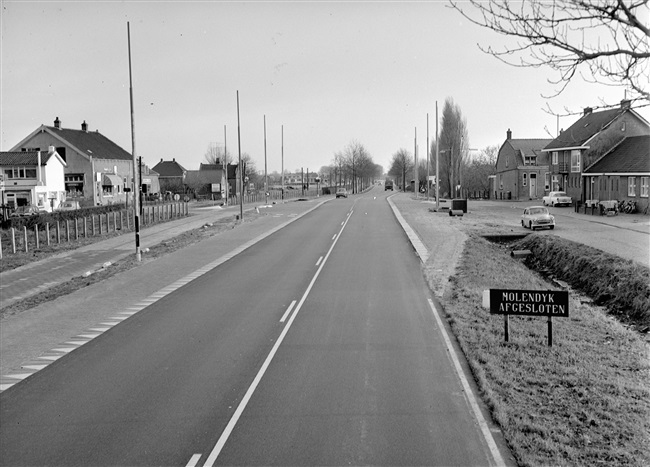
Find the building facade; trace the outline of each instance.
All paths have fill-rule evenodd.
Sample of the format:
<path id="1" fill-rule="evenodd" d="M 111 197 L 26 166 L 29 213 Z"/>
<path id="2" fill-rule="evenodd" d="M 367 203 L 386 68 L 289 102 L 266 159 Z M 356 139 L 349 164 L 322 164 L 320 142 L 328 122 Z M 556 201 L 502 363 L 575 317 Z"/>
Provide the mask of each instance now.
<path id="1" fill-rule="evenodd" d="M 64 179 L 66 199 L 78 200 L 82 206 L 87 206 L 122 203 L 133 196 L 134 180 L 133 160 L 132 155 L 97 131 L 88 131 L 88 124 L 84 121 L 79 129 L 63 128 L 58 117 L 54 121 L 54 126 L 42 125 L 12 148 L 11 152 L 22 151 L 43 151 L 52 146 L 65 163 Z"/>
<path id="2" fill-rule="evenodd" d="M 584 185 L 583 170 L 627 137 L 646 135 L 650 134 L 650 124 L 631 108 L 629 100 L 623 100 L 618 108 L 610 109 L 598 112 L 594 112 L 592 108 L 585 108 L 582 116 L 566 130 L 560 132 L 559 136 L 546 146 L 543 151 L 550 155 L 551 191 L 564 191 L 575 200 L 586 201 L 585 195 L 589 191 Z"/>
<path id="3" fill-rule="evenodd" d="M 506 133 L 506 139 L 499 149 L 496 164 L 496 172 L 492 186 L 490 196 L 496 199 L 513 199 L 517 200 L 528 199 L 541 199 L 549 190 L 549 170 L 548 155 L 542 152 L 543 148 L 550 143 L 552 139 L 513 139 L 511 130 L 509 128 Z"/>

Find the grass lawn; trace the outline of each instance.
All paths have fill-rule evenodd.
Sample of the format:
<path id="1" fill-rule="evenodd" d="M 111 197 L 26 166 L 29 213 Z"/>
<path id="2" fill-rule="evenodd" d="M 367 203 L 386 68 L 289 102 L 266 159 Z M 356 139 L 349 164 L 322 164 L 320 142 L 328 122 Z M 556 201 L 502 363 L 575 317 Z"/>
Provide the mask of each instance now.
<path id="1" fill-rule="evenodd" d="M 576 293 L 570 291 L 570 317 L 553 319 L 553 347 L 547 346 L 547 321 L 545 317 L 510 317 L 510 342 L 504 343 L 503 316 L 493 315 L 481 306 L 483 290 L 493 288 L 541 290 L 555 289 L 547 280 L 509 256 L 509 247 L 491 243 L 476 234 L 470 234 L 450 288 L 442 300 L 452 327 L 469 362 L 484 399 L 504 434 L 518 463 L 525 466 L 550 465 L 650 465 L 650 369 L 649 348 L 640 335 Z"/>

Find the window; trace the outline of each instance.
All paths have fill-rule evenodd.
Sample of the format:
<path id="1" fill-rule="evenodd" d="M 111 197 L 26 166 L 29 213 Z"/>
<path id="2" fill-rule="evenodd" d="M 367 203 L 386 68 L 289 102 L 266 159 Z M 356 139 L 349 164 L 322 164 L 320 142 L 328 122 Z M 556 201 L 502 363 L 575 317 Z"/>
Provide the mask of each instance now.
<path id="1" fill-rule="evenodd" d="M 550 191 L 550 175 L 547 171 L 545 174 L 545 191 Z"/>
<path id="2" fill-rule="evenodd" d="M 503 174 L 499 174 L 499 181 L 500 189 L 503 189 Z"/>
<path id="3" fill-rule="evenodd" d="M 527 175 L 525 172 L 523 175 L 523 186 L 527 186 Z"/>
<path id="4" fill-rule="evenodd" d="M 557 151 L 553 151 L 552 154 L 552 165 L 557 165 L 558 163 L 558 153 Z"/>
<path id="5" fill-rule="evenodd" d="M 628 196 L 632 197 L 636 197 L 636 177 L 628 177 Z"/>
<path id="6" fill-rule="evenodd" d="M 650 177 L 641 177 L 641 189 L 640 196 L 643 197 L 649 197 L 649 185 Z"/>
<path id="7" fill-rule="evenodd" d="M 572 150 L 571 153 L 571 172 L 580 172 L 581 165 L 580 162 L 580 150 Z"/>
<path id="8" fill-rule="evenodd" d="M 537 165 L 536 162 L 537 157 L 535 156 L 525 156 L 524 164 L 527 165 Z"/>
<path id="9" fill-rule="evenodd" d="M 37 171 L 35 167 L 14 167 L 12 168 L 4 169 L 4 174 L 7 179 L 37 179 Z"/>

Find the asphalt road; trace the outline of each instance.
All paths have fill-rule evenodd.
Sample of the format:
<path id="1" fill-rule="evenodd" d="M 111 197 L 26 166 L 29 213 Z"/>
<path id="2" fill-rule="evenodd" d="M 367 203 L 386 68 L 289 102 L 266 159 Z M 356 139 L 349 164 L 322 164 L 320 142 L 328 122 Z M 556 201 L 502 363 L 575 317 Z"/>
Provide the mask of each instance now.
<path id="1" fill-rule="evenodd" d="M 385 200 L 386 194 L 374 192 L 328 203 L 163 298 L 0 395 L 0 465 L 34 465 L 384 465 L 490 465 L 494 461 L 478 428 L 434 317 L 418 260 Z"/>

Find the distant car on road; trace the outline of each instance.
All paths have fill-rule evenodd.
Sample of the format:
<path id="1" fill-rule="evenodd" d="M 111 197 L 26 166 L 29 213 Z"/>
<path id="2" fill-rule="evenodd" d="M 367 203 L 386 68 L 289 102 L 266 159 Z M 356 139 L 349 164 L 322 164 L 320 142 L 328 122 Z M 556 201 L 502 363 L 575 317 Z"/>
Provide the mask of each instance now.
<path id="1" fill-rule="evenodd" d="M 554 192 L 550 192 L 549 195 L 543 197 L 542 201 L 545 206 L 549 205 L 552 206 L 560 206 L 564 205 L 569 206 L 572 204 L 572 198 L 564 192 L 560 191 L 556 191 Z"/>
<path id="2" fill-rule="evenodd" d="M 552 230 L 555 226 L 555 218 L 551 215 L 546 207 L 542 206 L 532 206 L 524 209 L 524 212 L 521 219 L 521 223 L 524 228 L 529 228 L 533 231 L 538 228 L 545 228 L 547 227 Z"/>
<path id="3" fill-rule="evenodd" d="M 67 211 L 76 210 L 80 209 L 80 203 L 77 201 L 63 201 L 59 206 L 57 210 L 60 211 Z"/>
<path id="4" fill-rule="evenodd" d="M 41 211 L 36 206 L 29 205 L 25 206 L 19 206 L 11 213 L 10 217 L 29 217 L 41 214 Z"/>
<path id="5" fill-rule="evenodd" d="M 386 180 L 385 185 L 385 191 L 389 190 L 393 191 L 393 181 L 389 180 Z"/>
<path id="6" fill-rule="evenodd" d="M 338 198 L 342 197 L 347 198 L 348 196 L 347 190 L 344 188 L 338 188 L 336 192 L 336 198 Z"/>

